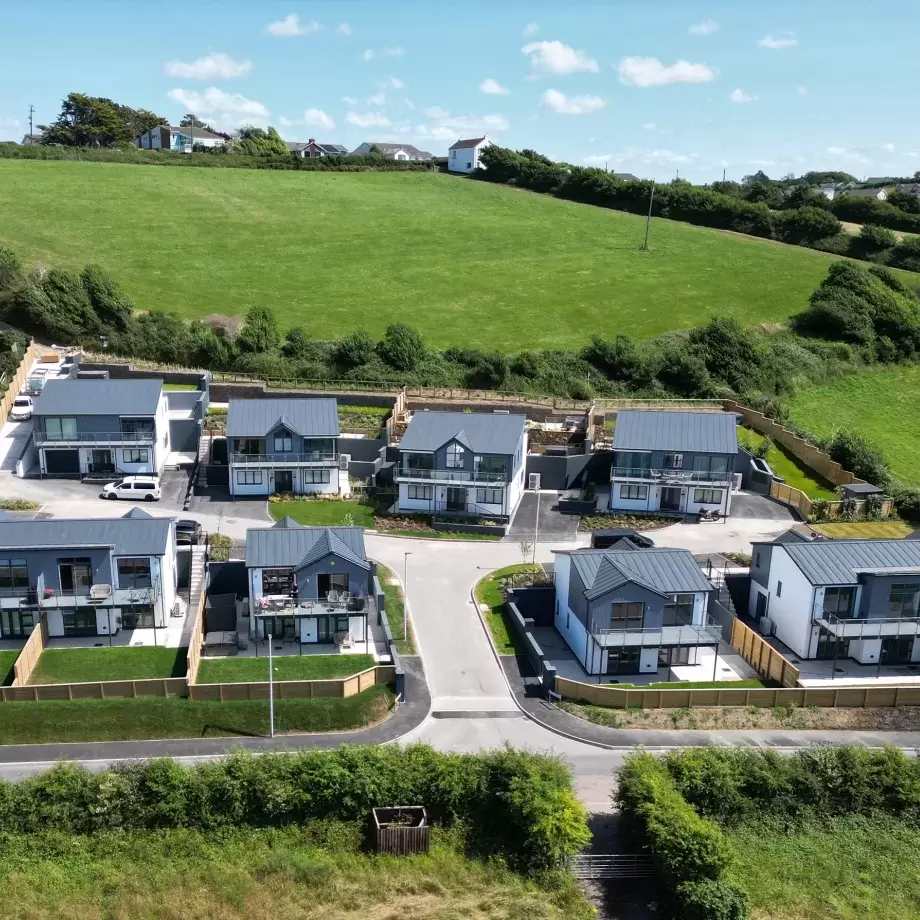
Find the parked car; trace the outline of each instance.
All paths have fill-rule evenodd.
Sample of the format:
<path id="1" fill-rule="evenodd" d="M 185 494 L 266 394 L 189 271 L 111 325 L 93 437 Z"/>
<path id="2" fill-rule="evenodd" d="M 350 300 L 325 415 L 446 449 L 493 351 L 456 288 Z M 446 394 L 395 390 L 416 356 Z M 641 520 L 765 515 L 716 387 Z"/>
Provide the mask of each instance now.
<path id="1" fill-rule="evenodd" d="M 30 396 L 26 395 L 19 395 L 14 399 L 10 414 L 10 418 L 15 421 L 23 421 L 31 418 L 33 410 L 33 402 Z"/>
<path id="2" fill-rule="evenodd" d="M 198 545 L 202 532 L 202 528 L 200 523 L 191 519 L 178 519 L 176 522 L 176 534 L 177 544 Z"/>
<path id="3" fill-rule="evenodd" d="M 627 540 L 638 548 L 647 548 L 655 546 L 653 540 L 632 529 L 622 528 L 624 529 L 599 529 L 592 532 L 591 544 L 592 548 L 601 549 L 611 548 L 622 540 Z"/>
<path id="4" fill-rule="evenodd" d="M 145 501 L 158 501 L 161 496 L 159 483 L 150 476 L 129 476 L 120 480 L 106 484 L 101 494 L 102 498 L 113 500 L 122 499 L 141 499 Z"/>

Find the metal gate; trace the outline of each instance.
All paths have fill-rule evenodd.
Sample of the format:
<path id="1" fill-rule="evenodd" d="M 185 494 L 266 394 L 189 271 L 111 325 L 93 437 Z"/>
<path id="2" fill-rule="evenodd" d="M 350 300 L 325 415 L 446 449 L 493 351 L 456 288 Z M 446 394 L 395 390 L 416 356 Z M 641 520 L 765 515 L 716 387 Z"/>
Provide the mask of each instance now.
<path id="1" fill-rule="evenodd" d="M 578 854 L 566 859 L 566 867 L 575 878 L 596 880 L 653 878 L 656 874 L 656 866 L 653 856 L 646 854 Z"/>

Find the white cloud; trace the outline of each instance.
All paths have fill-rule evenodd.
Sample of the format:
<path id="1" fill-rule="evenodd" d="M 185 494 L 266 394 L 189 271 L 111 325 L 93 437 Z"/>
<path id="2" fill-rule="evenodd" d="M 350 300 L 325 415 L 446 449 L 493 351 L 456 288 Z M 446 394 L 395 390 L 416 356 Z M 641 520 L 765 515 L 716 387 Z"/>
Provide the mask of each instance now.
<path id="1" fill-rule="evenodd" d="M 301 23 L 298 15 L 292 13 L 281 20 L 270 23 L 266 28 L 267 32 L 275 37 L 286 38 L 309 35 L 322 30 L 324 27 L 316 21 Z"/>
<path id="2" fill-rule="evenodd" d="M 800 85 L 797 89 L 797 94 L 800 96 L 806 96 L 808 93 L 808 89 L 805 85 Z"/>
<path id="3" fill-rule="evenodd" d="M 368 98 L 368 104 L 378 106 L 385 104 L 386 98 L 385 94 L 381 92 L 373 95 Z"/>
<path id="4" fill-rule="evenodd" d="M 651 131 L 655 131 L 657 127 L 655 123 L 647 123 L 643 125 L 644 130 Z"/>
<path id="5" fill-rule="evenodd" d="M 220 79 L 230 79 L 245 76 L 252 68 L 252 62 L 248 60 L 240 61 L 234 59 L 225 53 L 219 52 L 202 57 L 190 62 L 176 60 L 168 61 L 164 68 L 165 76 L 189 79 L 211 80 Z"/>
<path id="6" fill-rule="evenodd" d="M 270 113 L 268 108 L 261 102 L 249 99 L 238 93 L 228 93 L 216 87 L 210 87 L 201 92 L 179 88 L 171 90 L 166 94 L 171 100 L 178 103 L 188 112 L 201 116 L 212 116 L 226 124 L 243 124 L 253 121 L 265 121 Z"/>
<path id="7" fill-rule="evenodd" d="M 322 110 L 317 108 L 311 108 L 304 111 L 303 122 L 305 125 L 319 127 L 329 130 L 335 128 L 335 122 L 329 115 Z"/>
<path id="8" fill-rule="evenodd" d="M 403 102 L 406 107 L 411 110 L 415 110 L 415 106 L 412 101 L 408 98 L 404 98 Z"/>
<path id="9" fill-rule="evenodd" d="M 528 38 L 532 37 L 539 32 L 539 24 L 532 22 L 526 25 L 523 30 L 523 37 Z"/>
<path id="10" fill-rule="evenodd" d="M 719 24 L 715 21 L 710 19 L 690 26 L 688 30 L 689 34 L 693 35 L 706 36 L 713 34 L 719 30 Z"/>
<path id="11" fill-rule="evenodd" d="M 554 89 L 548 89 L 542 96 L 541 105 L 559 114 L 577 115 L 591 113 L 604 107 L 606 103 L 603 98 L 591 95 L 585 95 L 569 97 Z"/>
<path id="12" fill-rule="evenodd" d="M 359 103 L 359 99 L 355 97 L 351 96 L 343 96 L 342 101 L 348 105 L 353 106 L 357 105 Z"/>
<path id="13" fill-rule="evenodd" d="M 530 55 L 531 69 L 534 73 L 564 75 L 579 72 L 599 72 L 600 68 L 596 60 L 590 57 L 582 50 L 576 50 L 558 41 L 543 41 L 527 44 L 521 49 L 522 53 Z"/>
<path id="14" fill-rule="evenodd" d="M 425 109 L 424 112 L 427 117 L 433 119 L 442 119 L 448 117 L 450 113 L 446 110 L 438 106 L 434 106 Z"/>
<path id="15" fill-rule="evenodd" d="M 611 168 L 627 164 L 645 164 L 651 166 L 679 166 L 693 163 L 699 159 L 699 154 L 695 152 L 687 154 L 677 153 L 668 149 L 655 149 L 631 147 L 620 153 L 600 155 L 585 158 L 584 162 L 596 164 L 606 161 Z"/>
<path id="16" fill-rule="evenodd" d="M 460 116 L 452 115 L 442 107 L 431 107 L 425 110 L 426 117 L 430 119 L 431 123 L 417 125 L 414 132 L 418 137 L 434 140 L 454 140 L 462 136 L 470 137 L 479 134 L 493 134 L 508 130 L 511 126 L 503 115 L 493 114 L 481 116 Z"/>
<path id="17" fill-rule="evenodd" d="M 351 111 L 346 112 L 345 121 L 349 124 L 364 128 L 369 127 L 381 127 L 390 125 L 389 119 L 382 113 L 358 113 Z"/>
<path id="18" fill-rule="evenodd" d="M 343 22 L 335 29 L 336 33 L 341 35 L 350 37 L 352 34 L 352 28 L 348 22 Z"/>
<path id="19" fill-rule="evenodd" d="M 290 127 L 296 125 L 298 122 L 295 120 L 290 119 L 283 115 L 279 116 L 279 125 L 282 127 Z"/>
<path id="20" fill-rule="evenodd" d="M 872 161 L 858 150 L 853 150 L 837 146 L 828 146 L 825 151 L 831 156 L 839 159 L 839 160 L 854 164 L 868 164 Z"/>
<path id="21" fill-rule="evenodd" d="M 487 94 L 502 95 L 508 95 L 510 91 L 493 78 L 487 78 L 479 86 L 480 91 Z"/>
<path id="22" fill-rule="evenodd" d="M 895 150 L 895 146 L 891 143 L 883 143 L 883 149 L 888 152 L 892 154 Z"/>
<path id="23" fill-rule="evenodd" d="M 366 61 L 373 59 L 376 53 L 371 49 L 366 49 L 363 54 L 363 59 Z"/>
<path id="24" fill-rule="evenodd" d="M 639 57 L 626 57 L 619 62 L 619 78 L 621 83 L 642 88 L 678 83 L 707 83 L 715 79 L 715 74 L 706 64 L 689 62 L 685 60 L 679 60 L 669 66 L 655 58 Z"/>
<path id="25" fill-rule="evenodd" d="M 733 103 L 742 104 L 754 102 L 759 98 L 758 96 L 749 94 L 739 88 L 732 91 L 729 97 Z"/>
<path id="26" fill-rule="evenodd" d="M 405 88 L 406 84 L 403 80 L 391 75 L 387 78 L 387 82 L 390 87 L 396 89 L 400 89 Z"/>
<path id="27" fill-rule="evenodd" d="M 362 56 L 365 61 L 369 61 L 378 56 L 398 57 L 404 55 L 405 52 L 403 48 L 399 47 L 391 47 L 376 51 L 373 49 L 368 49 L 364 51 Z"/>
<path id="28" fill-rule="evenodd" d="M 791 36 L 783 38 L 776 38 L 769 34 L 767 34 L 757 42 L 758 46 L 774 50 L 779 50 L 792 47 L 798 44 L 798 40 Z"/>
<path id="29" fill-rule="evenodd" d="M 763 168 L 768 167 L 776 167 L 776 162 L 772 160 L 760 159 L 754 159 L 749 161 L 749 165 L 751 165 Z"/>
<path id="30" fill-rule="evenodd" d="M 21 122 L 17 119 L 9 117 L 0 116 L 0 129 L 14 129 L 20 127 Z"/>
<path id="31" fill-rule="evenodd" d="M 614 156 L 611 154 L 602 154 L 600 155 L 593 155 L 584 157 L 583 162 L 590 165 L 600 165 L 605 164 Z"/>

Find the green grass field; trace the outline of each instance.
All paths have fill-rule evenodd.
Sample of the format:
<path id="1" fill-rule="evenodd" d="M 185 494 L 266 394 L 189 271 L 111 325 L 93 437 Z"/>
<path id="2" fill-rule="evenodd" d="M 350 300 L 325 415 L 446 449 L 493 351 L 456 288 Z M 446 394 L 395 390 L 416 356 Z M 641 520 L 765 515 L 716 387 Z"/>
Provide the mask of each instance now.
<path id="1" fill-rule="evenodd" d="M 813 387 L 798 393 L 790 402 L 790 414 L 797 424 L 819 436 L 827 436 L 840 427 L 856 428 L 883 451 L 890 464 L 893 476 L 905 484 L 920 487 L 920 366 L 906 366 L 844 377 L 824 386 Z"/>
<path id="2" fill-rule="evenodd" d="M 461 344 L 505 349 L 578 347 L 594 332 L 627 333 L 639 338 L 703 323 L 712 315 L 731 315 L 746 324 L 781 321 L 804 308 L 834 257 L 819 252 L 659 219 L 652 222 L 651 252 L 639 252 L 644 226 L 643 217 L 438 174 L 378 173 L 309 173 L 4 160 L 0 162 L 0 243 L 16 249 L 27 262 L 75 268 L 94 261 L 109 270 L 141 307 L 173 310 L 194 318 L 217 312 L 239 316 L 256 303 L 274 306 L 282 326 L 301 324 L 315 337 L 335 337 L 362 325 L 378 336 L 390 322 L 401 320 L 418 327 L 434 346 Z"/>
<path id="3" fill-rule="evenodd" d="M 11 683 L 14 677 L 13 670 L 15 662 L 20 652 L 16 650 L 5 650 L 0 652 L 0 686 L 7 685 Z"/>
<path id="4" fill-rule="evenodd" d="M 374 525 L 373 507 L 354 501 L 318 501 L 303 501 L 269 502 L 268 509 L 273 519 L 278 520 L 289 516 L 298 523 L 311 526 L 342 526 L 346 524 L 371 529 Z M 350 515 L 350 521 L 345 520 Z"/>
<path id="5" fill-rule="evenodd" d="M 324 655 L 280 656 L 273 659 L 274 679 L 283 681 L 318 680 L 346 677 L 372 667 L 374 663 L 374 656 L 365 654 L 349 654 L 345 655 Z M 268 681 L 268 657 L 223 657 L 211 659 L 202 659 L 195 683 L 240 683 Z"/>
<path id="6" fill-rule="evenodd" d="M 800 490 L 812 499 L 836 500 L 838 496 L 832 484 L 819 477 L 816 473 L 779 445 L 774 442 L 767 455 L 766 460 L 775 475 L 781 477 L 787 485 Z M 753 446 L 761 444 L 765 438 L 759 433 L 749 429 L 745 429 L 739 433 L 739 440 L 742 445 L 749 444 Z"/>
<path id="7" fill-rule="evenodd" d="M 187 649 L 148 647 L 118 647 L 114 648 L 69 649 L 53 649 L 43 651 L 29 680 L 29 684 L 46 684 L 179 677 L 185 676 Z"/>
<path id="8" fill-rule="evenodd" d="M 403 634 L 404 604 L 403 591 L 399 580 L 392 569 L 378 562 L 378 577 L 385 595 L 385 611 L 394 639 L 399 654 L 413 656 L 417 654 L 414 633 L 411 621 L 407 620 L 407 633 L 405 639 L 401 638 Z"/>
<path id="9" fill-rule="evenodd" d="M 885 521 L 865 521 L 857 523 L 837 523 L 811 524 L 811 528 L 826 536 L 837 538 L 899 539 L 903 539 L 913 532 L 916 528 L 900 520 L 887 520 Z"/>

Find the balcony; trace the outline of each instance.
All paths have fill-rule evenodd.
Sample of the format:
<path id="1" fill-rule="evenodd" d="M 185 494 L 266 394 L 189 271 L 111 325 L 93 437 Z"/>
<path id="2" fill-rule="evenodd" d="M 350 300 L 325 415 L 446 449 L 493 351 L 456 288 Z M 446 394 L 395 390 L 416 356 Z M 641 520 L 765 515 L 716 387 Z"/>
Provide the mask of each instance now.
<path id="1" fill-rule="evenodd" d="M 499 483 L 503 485 L 506 481 L 506 472 L 492 472 L 458 469 L 445 469 L 441 470 L 427 469 L 397 469 L 395 477 L 398 482 L 423 482 L 480 484 L 485 485 Z"/>
<path id="2" fill-rule="evenodd" d="M 34 436 L 36 445 L 70 445 L 153 444 L 156 440 L 155 431 L 125 432 L 80 432 L 60 434 L 50 434 L 36 429 Z"/>
<path id="3" fill-rule="evenodd" d="M 651 469 L 612 467 L 611 472 L 611 481 L 624 482 L 657 483 L 667 485 L 700 484 L 728 486 L 732 481 L 733 474 L 729 471 L 703 471 L 676 469 Z"/>
<path id="4" fill-rule="evenodd" d="M 304 453 L 285 452 L 261 454 L 239 453 L 230 454 L 230 465 L 273 466 L 288 467 L 294 465 L 306 465 L 326 467 L 333 467 L 338 465 L 338 454 L 331 452 L 323 452 L 315 451 Z"/>
<path id="5" fill-rule="evenodd" d="M 619 629 L 592 629 L 592 636 L 597 645 L 607 648 L 717 645 L 721 639 L 722 626 L 716 623 L 712 622 L 705 625 L 682 625 L 653 628 Z"/>
<path id="6" fill-rule="evenodd" d="M 822 627 L 838 639 L 864 639 L 898 637 L 914 637 L 920 634 L 920 617 L 906 618 L 870 618 L 863 615 L 844 617 L 825 612 L 819 608 L 814 615 L 814 623 Z"/>
<path id="7" fill-rule="evenodd" d="M 296 600 L 284 597 L 269 596 L 257 599 L 254 608 L 254 616 L 259 617 L 304 617 L 361 615 L 372 612 L 375 606 L 371 597 L 338 597 L 331 599 L 302 599 Z"/>

